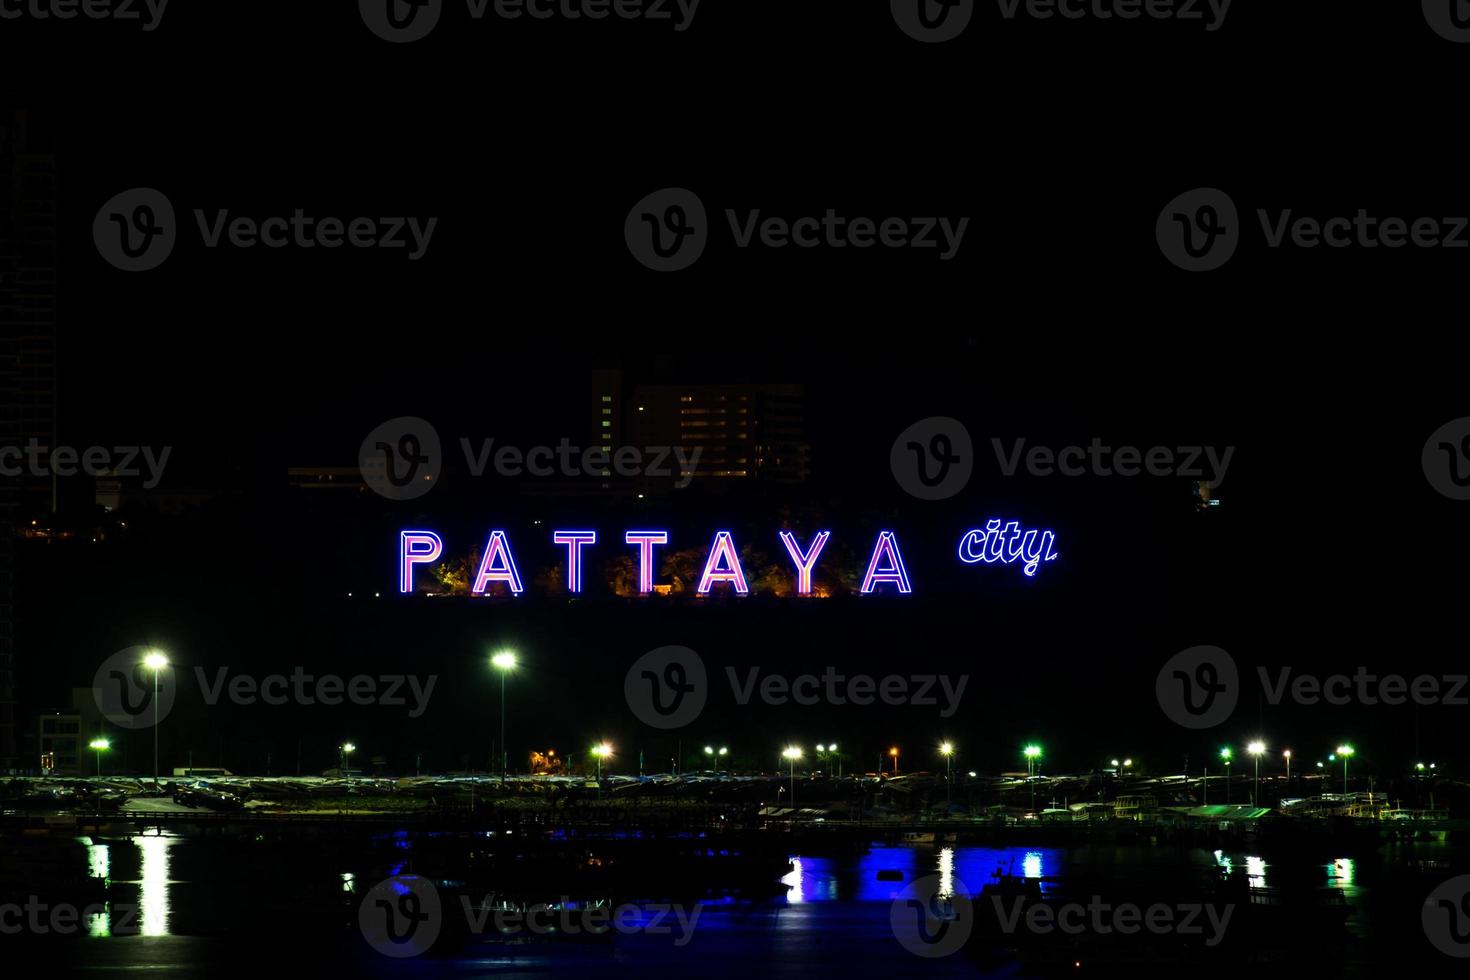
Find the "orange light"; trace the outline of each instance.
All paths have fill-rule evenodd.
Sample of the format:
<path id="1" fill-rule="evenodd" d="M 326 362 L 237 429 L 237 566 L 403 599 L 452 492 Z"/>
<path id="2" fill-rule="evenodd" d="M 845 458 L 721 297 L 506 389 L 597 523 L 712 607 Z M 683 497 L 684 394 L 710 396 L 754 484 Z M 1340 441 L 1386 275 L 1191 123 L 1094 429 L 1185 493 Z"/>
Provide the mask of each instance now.
<path id="1" fill-rule="evenodd" d="M 898 747 L 891 747 L 888 754 L 892 757 L 897 757 L 899 753 Z"/>

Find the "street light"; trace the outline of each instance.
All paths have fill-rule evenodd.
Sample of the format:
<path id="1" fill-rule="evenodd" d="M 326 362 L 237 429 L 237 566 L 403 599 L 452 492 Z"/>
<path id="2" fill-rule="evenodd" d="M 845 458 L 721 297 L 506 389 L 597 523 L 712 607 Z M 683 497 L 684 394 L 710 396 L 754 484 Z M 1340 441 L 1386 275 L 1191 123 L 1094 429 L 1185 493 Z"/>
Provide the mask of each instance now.
<path id="1" fill-rule="evenodd" d="M 1230 804 L 1231 787 L 1230 768 L 1232 756 L 1232 751 L 1229 747 L 1221 748 L 1220 755 L 1226 767 L 1226 788 L 1227 796 L 1226 805 Z"/>
<path id="2" fill-rule="evenodd" d="M 591 751 L 597 762 L 597 767 L 596 772 L 599 785 L 602 779 L 602 767 L 603 759 L 612 755 L 613 749 L 608 743 L 604 742 L 592 747 Z"/>
<path id="3" fill-rule="evenodd" d="M 168 659 L 161 651 L 154 650 L 145 655 L 143 662 L 145 666 L 153 671 L 155 683 L 153 701 L 155 712 L 154 729 L 155 733 L 154 746 L 154 763 L 155 791 L 159 785 L 159 729 L 160 723 L 159 690 L 159 676 L 162 670 L 170 665 Z"/>
<path id="4" fill-rule="evenodd" d="M 1288 749 L 1283 751 L 1283 756 L 1285 760 L 1286 770 L 1286 776 L 1288 791 L 1290 791 L 1291 767 L 1291 762 L 1292 754 L 1291 750 Z"/>
<path id="5" fill-rule="evenodd" d="M 1349 744 L 1344 744 L 1337 747 L 1336 754 L 1342 758 L 1343 762 L 1343 792 L 1345 796 L 1348 791 L 1348 762 L 1351 756 L 1355 755 L 1355 749 Z"/>
<path id="6" fill-rule="evenodd" d="M 356 748 L 355 744 L 349 742 L 345 742 L 339 746 L 340 768 L 344 777 L 347 773 L 348 763 L 348 757 Z"/>
<path id="7" fill-rule="evenodd" d="M 1030 784 L 1031 810 L 1034 815 L 1035 809 L 1035 787 L 1034 783 L 1035 767 L 1039 764 L 1035 761 L 1042 756 L 1042 747 L 1036 744 L 1029 744 L 1023 748 L 1023 754 L 1027 761 L 1028 769 L 1028 783 Z"/>
<path id="8" fill-rule="evenodd" d="M 1259 770 L 1260 758 L 1266 750 L 1265 742 L 1256 739 L 1247 745 L 1247 752 L 1252 755 L 1254 760 L 1254 778 L 1252 800 L 1252 805 L 1259 806 Z"/>
<path id="9" fill-rule="evenodd" d="M 97 774 L 99 780 L 101 776 L 101 753 L 106 750 L 110 749 L 110 741 L 104 738 L 93 739 L 88 746 L 96 753 L 97 769 Z"/>
<path id="10" fill-rule="evenodd" d="M 951 760 L 954 750 L 952 743 L 945 741 L 939 747 L 939 752 L 945 758 L 946 768 L 946 800 L 947 804 L 951 802 Z"/>
<path id="11" fill-rule="evenodd" d="M 802 750 L 798 747 L 794 746 L 790 746 L 782 750 L 782 757 L 790 761 L 790 765 L 791 797 L 790 801 L 794 811 L 794 769 L 796 760 L 802 758 Z"/>
<path id="12" fill-rule="evenodd" d="M 502 764 L 501 771 L 503 781 L 507 771 L 508 752 L 506 742 L 506 677 L 517 665 L 517 658 L 514 652 L 508 651 L 503 651 L 494 654 L 491 658 L 492 665 L 501 672 L 501 709 L 500 713 L 501 727 Z"/>

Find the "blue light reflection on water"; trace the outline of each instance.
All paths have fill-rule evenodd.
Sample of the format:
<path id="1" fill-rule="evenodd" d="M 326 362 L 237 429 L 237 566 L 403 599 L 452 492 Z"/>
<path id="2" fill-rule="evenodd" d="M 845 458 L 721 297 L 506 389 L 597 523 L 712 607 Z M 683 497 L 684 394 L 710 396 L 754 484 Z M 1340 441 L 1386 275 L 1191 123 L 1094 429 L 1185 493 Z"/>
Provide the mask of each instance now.
<path id="1" fill-rule="evenodd" d="M 1062 872 L 1064 851 L 1053 848 L 990 848 L 972 847 L 929 849 L 875 846 L 852 865 L 851 859 L 800 855 L 792 857 L 793 870 L 781 880 L 789 887 L 785 902 L 794 905 L 823 901 L 892 901 L 910 882 L 929 874 L 939 873 L 941 893 L 975 895 L 1000 872 L 1035 878 L 1054 877 Z M 1052 891 L 1053 883 L 1043 880 L 1042 891 Z M 880 880 L 879 872 L 888 872 L 890 880 Z"/>

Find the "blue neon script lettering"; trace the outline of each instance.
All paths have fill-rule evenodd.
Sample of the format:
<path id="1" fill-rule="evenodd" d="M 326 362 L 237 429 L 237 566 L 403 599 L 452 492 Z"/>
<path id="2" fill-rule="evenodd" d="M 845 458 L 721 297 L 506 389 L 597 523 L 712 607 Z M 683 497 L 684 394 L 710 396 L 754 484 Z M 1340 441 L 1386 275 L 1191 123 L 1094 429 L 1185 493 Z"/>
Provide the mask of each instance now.
<path id="1" fill-rule="evenodd" d="M 1010 564 L 1021 561 L 1024 575 L 1034 577 L 1042 561 L 1054 561 L 1058 556 L 1054 549 L 1055 535 L 1051 530 L 1023 530 L 1015 520 L 1002 524 L 1001 519 L 989 519 L 984 530 L 969 530 L 961 539 L 958 551 L 959 559 L 968 564 L 984 563 L 989 564 L 999 563 Z"/>

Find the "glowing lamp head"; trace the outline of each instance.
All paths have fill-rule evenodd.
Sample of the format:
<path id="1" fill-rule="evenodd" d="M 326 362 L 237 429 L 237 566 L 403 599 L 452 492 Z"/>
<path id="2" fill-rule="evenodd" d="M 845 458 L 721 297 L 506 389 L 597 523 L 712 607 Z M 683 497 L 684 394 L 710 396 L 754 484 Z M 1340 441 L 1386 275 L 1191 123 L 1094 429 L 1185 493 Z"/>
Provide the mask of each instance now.
<path id="1" fill-rule="evenodd" d="M 714 747 L 706 745 L 703 750 L 706 755 L 714 755 L 715 751 Z"/>
<path id="2" fill-rule="evenodd" d="M 1338 747 L 1336 751 L 1336 754 L 1342 757 L 1347 758 L 1355 754 L 1355 750 L 1351 745 L 1345 744 Z"/>
<path id="3" fill-rule="evenodd" d="M 1122 766 L 1120 760 L 1115 758 L 1111 760 L 1111 765 L 1115 768 Z"/>
<path id="4" fill-rule="evenodd" d="M 1232 751 L 1229 747 L 1221 748 L 1220 757 L 1228 763 L 1232 757 Z"/>
<path id="5" fill-rule="evenodd" d="M 1283 751 L 1283 757 L 1286 759 L 1290 759 L 1292 756 L 1292 751 L 1288 749 Z"/>
<path id="6" fill-rule="evenodd" d="M 1024 757 L 1028 759 L 1034 759 L 1039 758 L 1042 754 L 1042 748 L 1038 745 L 1033 744 L 1025 746 L 1023 750 Z"/>
<path id="7" fill-rule="evenodd" d="M 155 671 L 161 670 L 169 665 L 169 661 L 166 655 L 159 651 L 154 650 L 148 653 L 144 658 L 143 662 L 145 666 Z"/>
<path id="8" fill-rule="evenodd" d="M 899 753 L 899 749 L 896 747 L 891 747 L 888 751 L 889 756 L 894 758 L 898 757 Z"/>
<path id="9" fill-rule="evenodd" d="M 92 740 L 89 744 L 89 748 L 98 751 L 110 749 L 110 740 L 100 738 Z"/>
<path id="10" fill-rule="evenodd" d="M 718 751 L 718 755 L 723 756 L 727 755 L 729 751 L 727 747 L 721 747 Z"/>
<path id="11" fill-rule="evenodd" d="M 1133 762 L 1132 758 L 1125 758 L 1123 761 L 1123 767 L 1127 768 L 1132 766 Z"/>
<path id="12" fill-rule="evenodd" d="M 1248 753 L 1254 756 L 1260 756 L 1266 751 L 1266 747 L 1263 741 L 1258 740 L 1250 742 L 1247 747 Z"/>
<path id="13" fill-rule="evenodd" d="M 952 743 L 948 742 L 944 742 L 939 747 L 939 751 L 941 755 L 948 756 L 952 755 L 954 750 Z"/>
<path id="14" fill-rule="evenodd" d="M 794 760 L 802 757 L 802 751 L 799 747 L 791 746 L 782 750 L 782 757 L 789 760 Z"/>
<path id="15" fill-rule="evenodd" d="M 515 652 L 503 651 L 494 654 L 491 658 L 491 662 L 494 667 L 503 671 L 508 671 L 514 669 L 517 665 L 517 658 Z"/>

